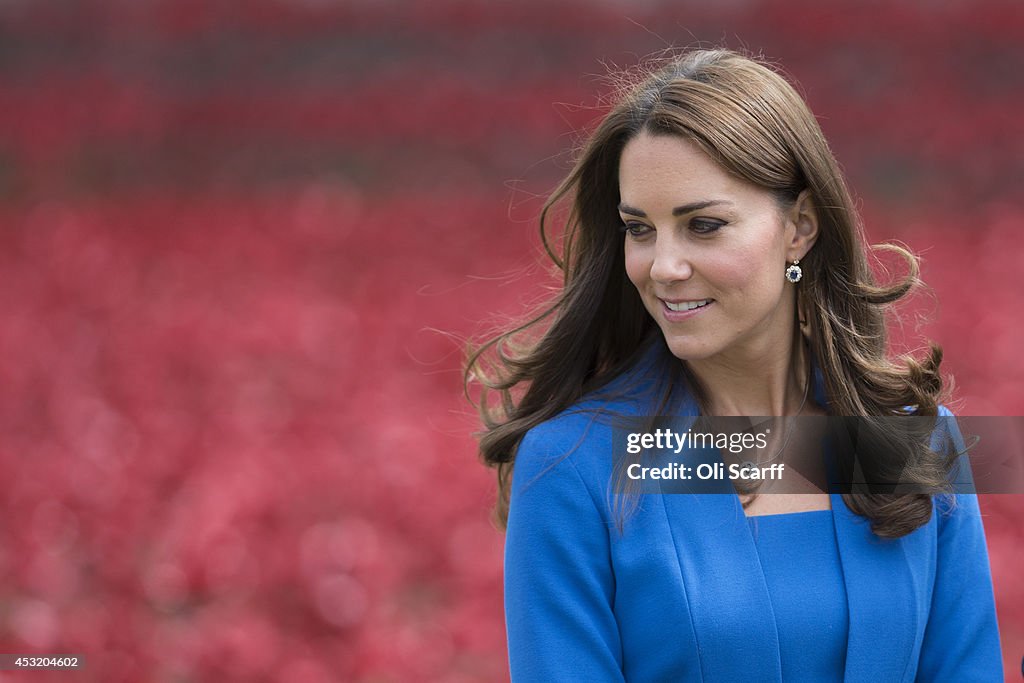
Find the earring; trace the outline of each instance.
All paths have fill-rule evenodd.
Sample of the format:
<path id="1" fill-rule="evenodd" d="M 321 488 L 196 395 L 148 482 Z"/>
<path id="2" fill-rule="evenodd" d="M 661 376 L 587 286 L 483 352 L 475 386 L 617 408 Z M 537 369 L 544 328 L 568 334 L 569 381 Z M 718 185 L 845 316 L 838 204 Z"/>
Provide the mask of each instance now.
<path id="1" fill-rule="evenodd" d="M 802 276 L 802 270 L 799 266 L 799 260 L 794 260 L 792 264 L 785 269 L 785 276 L 788 281 L 795 284 L 801 280 Z"/>

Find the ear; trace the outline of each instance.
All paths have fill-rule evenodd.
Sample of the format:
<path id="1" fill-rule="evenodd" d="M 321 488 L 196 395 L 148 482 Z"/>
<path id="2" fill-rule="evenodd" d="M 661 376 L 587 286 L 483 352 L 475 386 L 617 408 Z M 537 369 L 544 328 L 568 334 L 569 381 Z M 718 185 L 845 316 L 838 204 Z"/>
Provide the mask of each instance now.
<path id="1" fill-rule="evenodd" d="M 809 189 L 805 189 L 800 194 L 789 211 L 788 220 L 795 228 L 787 247 L 787 257 L 788 261 L 803 259 L 813 246 L 818 236 L 818 220 L 815 206 Z"/>

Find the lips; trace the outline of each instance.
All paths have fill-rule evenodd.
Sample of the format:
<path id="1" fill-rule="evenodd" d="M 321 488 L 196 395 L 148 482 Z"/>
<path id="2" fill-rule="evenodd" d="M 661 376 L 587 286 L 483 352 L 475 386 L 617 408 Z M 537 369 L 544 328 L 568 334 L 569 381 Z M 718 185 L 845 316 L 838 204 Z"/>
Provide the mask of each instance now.
<path id="1" fill-rule="evenodd" d="M 689 311 L 704 307 L 712 302 L 712 299 L 708 299 L 681 301 L 677 301 L 675 302 L 662 299 L 662 301 L 668 309 L 674 312 L 682 312 Z"/>
<path id="2" fill-rule="evenodd" d="M 717 302 L 713 299 L 668 300 L 658 298 L 662 305 L 659 318 L 668 324 L 683 323 L 701 316 Z"/>

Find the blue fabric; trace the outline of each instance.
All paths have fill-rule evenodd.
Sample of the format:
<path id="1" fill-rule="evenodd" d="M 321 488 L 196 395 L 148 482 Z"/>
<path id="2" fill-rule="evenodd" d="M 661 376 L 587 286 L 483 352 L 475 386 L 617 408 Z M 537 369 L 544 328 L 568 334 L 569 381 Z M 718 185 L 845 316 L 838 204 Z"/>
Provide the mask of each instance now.
<path id="1" fill-rule="evenodd" d="M 820 510 L 808 512 L 752 516 L 749 521 L 771 601 L 776 627 L 779 634 L 782 679 L 791 683 L 841 680 L 844 671 L 848 633 L 847 599 L 831 510 Z"/>
<path id="2" fill-rule="evenodd" d="M 641 364 L 636 388 L 616 400 L 588 400 L 527 432 L 515 459 L 505 549 L 505 610 L 511 672 L 514 683 L 562 681 L 628 681 L 632 683 L 675 681 L 783 681 L 782 648 L 770 593 L 746 516 L 736 494 L 643 495 L 621 534 L 615 527 L 615 496 L 609 493 L 612 473 L 612 425 L 591 411 L 630 415 L 649 414 L 652 377 Z M 930 522 L 900 539 L 881 539 L 871 532 L 867 520 L 852 513 L 838 494 L 831 497 L 833 524 L 849 612 L 844 681 L 1001 681 L 1002 665 L 985 539 L 976 495 L 956 494 L 953 500 L 936 497 Z M 962 444 L 955 426 L 935 438 Z M 698 414 L 691 400 L 677 408 L 681 414 Z M 817 397 L 824 392 L 819 373 L 814 384 Z"/>

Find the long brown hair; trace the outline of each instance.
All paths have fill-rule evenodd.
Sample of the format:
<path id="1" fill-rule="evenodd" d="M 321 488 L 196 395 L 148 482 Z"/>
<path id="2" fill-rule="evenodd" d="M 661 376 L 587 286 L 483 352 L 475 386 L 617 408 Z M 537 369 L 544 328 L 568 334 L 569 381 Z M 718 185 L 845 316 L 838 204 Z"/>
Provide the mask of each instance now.
<path id="1" fill-rule="evenodd" d="M 507 520 L 509 486 L 517 447 L 526 431 L 559 413 L 623 372 L 658 331 L 625 273 L 623 239 L 617 210 L 619 157 L 626 143 L 643 131 L 681 136 L 695 143 L 726 170 L 773 193 L 781 204 L 791 203 L 807 188 L 817 212 L 819 235 L 814 246 L 801 261 L 800 305 L 806 319 L 810 348 L 824 379 L 830 414 L 854 416 L 881 416 L 936 415 L 943 388 L 940 375 L 941 349 L 932 343 L 924 360 L 888 358 L 885 310 L 919 283 L 917 257 L 898 245 L 878 246 L 905 259 L 910 272 L 892 284 L 877 284 L 869 267 L 862 226 L 840 170 L 813 115 L 789 82 L 766 64 L 725 49 L 691 51 L 660 60 L 656 68 L 623 78 L 617 101 L 583 145 L 573 169 L 545 203 L 539 220 L 544 249 L 563 274 L 563 287 L 553 301 L 523 323 L 470 350 L 464 379 L 468 390 L 475 380 L 482 385 L 478 406 L 486 429 L 479 438 L 482 461 L 497 470 L 499 493 L 495 516 L 502 528 Z M 842 495 L 850 510 L 871 520 L 873 532 L 882 537 L 900 537 L 926 523 L 932 514 L 931 494 L 857 494 Z M 944 491 L 947 463 L 927 455 L 926 434 L 915 428 L 896 428 L 891 420 L 878 421 L 895 455 L 910 464 L 900 478 L 926 491 Z M 683 363 L 675 363 L 682 370 L 667 377 L 666 393 L 683 385 L 703 404 L 705 394 Z M 561 251 L 554 249 L 549 229 L 554 209 L 568 201 Z"/>

